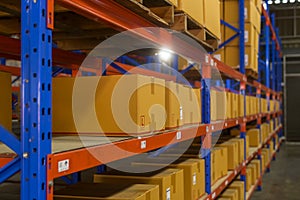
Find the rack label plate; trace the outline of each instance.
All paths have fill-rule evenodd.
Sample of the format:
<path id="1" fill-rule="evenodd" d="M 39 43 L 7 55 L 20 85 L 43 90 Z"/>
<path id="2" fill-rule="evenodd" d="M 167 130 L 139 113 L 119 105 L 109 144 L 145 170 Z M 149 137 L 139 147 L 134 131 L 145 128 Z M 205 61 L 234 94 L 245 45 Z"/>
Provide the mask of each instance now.
<path id="1" fill-rule="evenodd" d="M 58 171 L 59 173 L 62 172 L 69 170 L 69 159 L 64 160 L 60 161 L 58 163 Z"/>

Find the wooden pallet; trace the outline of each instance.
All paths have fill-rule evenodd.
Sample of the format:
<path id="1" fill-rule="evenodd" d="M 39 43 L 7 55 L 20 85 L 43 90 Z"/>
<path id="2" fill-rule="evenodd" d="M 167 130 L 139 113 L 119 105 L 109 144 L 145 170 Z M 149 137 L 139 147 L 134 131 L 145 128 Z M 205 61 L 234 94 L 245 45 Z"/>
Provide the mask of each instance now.
<path id="1" fill-rule="evenodd" d="M 246 76 L 249 78 L 253 78 L 251 79 L 257 80 L 258 78 L 258 72 L 257 72 L 252 69 L 246 69 Z"/>
<path id="2" fill-rule="evenodd" d="M 143 17 L 153 23 L 161 27 L 167 27 L 174 22 L 174 6 L 171 4 L 166 0 L 159 0 L 155 1 L 145 0 L 115 0 L 115 1 L 139 15 Z"/>
<path id="3" fill-rule="evenodd" d="M 193 19 L 187 14 L 182 12 L 180 12 L 175 14 L 174 18 L 174 22 L 171 27 L 171 29 L 184 33 L 195 39 L 197 41 L 204 46 L 205 49 L 211 51 L 211 50 L 215 50 L 218 46 L 218 41 L 214 36 L 214 35 L 204 28 L 204 26 L 200 24 Z"/>

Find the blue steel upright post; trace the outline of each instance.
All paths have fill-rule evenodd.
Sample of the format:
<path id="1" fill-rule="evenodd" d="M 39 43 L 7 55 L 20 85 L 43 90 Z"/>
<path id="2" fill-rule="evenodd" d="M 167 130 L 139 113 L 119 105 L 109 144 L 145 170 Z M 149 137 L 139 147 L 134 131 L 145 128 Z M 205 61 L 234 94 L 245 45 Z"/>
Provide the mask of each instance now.
<path id="1" fill-rule="evenodd" d="M 213 60 L 210 61 L 208 56 L 206 57 L 206 61 L 207 62 L 202 65 L 202 78 L 201 82 L 202 86 L 202 123 L 205 124 L 210 124 L 211 120 L 210 107 L 211 106 L 210 99 L 211 77 L 211 68 Z M 208 125 L 208 129 L 206 131 L 206 135 L 201 137 L 202 141 L 201 154 L 205 161 L 205 190 L 207 194 L 211 194 L 211 155 L 212 135 Z"/>
<path id="2" fill-rule="evenodd" d="M 245 17 L 244 19 L 245 13 L 244 4 L 245 4 L 244 0 L 239 0 L 239 26 L 240 32 L 239 43 L 240 49 L 239 47 L 240 72 L 245 75 Z M 244 163 L 246 159 L 246 122 L 243 120 L 242 124 L 240 126 L 240 137 L 244 139 Z M 244 118 L 246 115 L 246 97 L 245 92 L 246 88 L 245 81 L 241 79 L 240 86 L 240 94 L 244 96 Z M 245 200 L 246 198 L 246 166 L 243 166 L 243 168 L 241 174 L 241 180 L 244 181 L 245 185 L 244 192 Z"/>
<path id="3" fill-rule="evenodd" d="M 21 168 L 21 200 L 46 200 L 46 192 L 48 185 L 46 177 L 47 173 L 46 163 L 47 159 L 47 155 L 51 153 L 51 143 L 52 137 L 51 128 L 52 120 L 51 116 L 52 110 L 51 99 L 51 85 L 52 63 L 52 28 L 47 26 L 53 22 L 51 17 L 55 14 L 50 12 L 54 5 L 46 5 L 52 1 L 32 0 L 21 0 L 21 36 L 22 70 L 22 113 L 21 136 L 21 149 L 22 153 Z"/>

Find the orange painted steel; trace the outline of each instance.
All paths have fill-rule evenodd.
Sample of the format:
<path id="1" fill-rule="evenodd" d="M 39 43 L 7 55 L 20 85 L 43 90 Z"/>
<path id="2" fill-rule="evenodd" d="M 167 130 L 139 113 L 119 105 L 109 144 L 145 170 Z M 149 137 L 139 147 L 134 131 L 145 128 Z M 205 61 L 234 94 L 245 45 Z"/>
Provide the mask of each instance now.
<path id="1" fill-rule="evenodd" d="M 92 147 L 84 148 L 76 150 L 65 152 L 49 155 L 48 159 L 48 163 L 52 163 L 49 175 L 49 178 L 53 179 L 80 171 L 97 166 L 121 159 L 125 158 L 145 152 L 146 152 L 172 144 L 187 140 L 195 137 L 201 136 L 206 134 L 206 129 L 207 125 L 201 125 L 192 128 L 159 134 L 148 137 L 135 138 L 113 143 Z M 64 172 L 58 173 L 58 162 L 69 158 L 70 169 Z M 125 149 L 125 151 L 115 153 L 115 148 Z M 141 149 L 141 142 L 143 142 L 146 141 L 146 147 Z M 177 132 L 180 131 L 181 133 L 181 138 L 177 140 Z M 95 155 L 101 157 L 101 162 L 96 157 L 95 159 Z M 107 152 L 111 152 L 108 155 Z"/>
<path id="2" fill-rule="evenodd" d="M 217 67 L 219 70 L 220 71 L 229 76 L 232 78 L 242 81 L 242 80 L 247 81 L 246 77 L 243 74 L 229 66 L 214 58 L 213 58 L 216 63 L 217 63 Z"/>
<path id="3" fill-rule="evenodd" d="M 0 65 L 0 71 L 6 72 L 10 73 L 15 76 L 20 76 L 21 72 L 21 69 L 19 67 L 15 67 L 11 66 Z"/>

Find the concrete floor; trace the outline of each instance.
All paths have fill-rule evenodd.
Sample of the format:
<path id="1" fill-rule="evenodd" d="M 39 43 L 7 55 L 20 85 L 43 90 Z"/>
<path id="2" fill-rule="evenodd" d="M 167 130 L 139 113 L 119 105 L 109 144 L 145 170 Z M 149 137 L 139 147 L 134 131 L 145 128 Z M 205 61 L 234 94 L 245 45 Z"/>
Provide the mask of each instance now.
<path id="1" fill-rule="evenodd" d="M 276 161 L 271 162 L 271 169 L 270 173 L 266 173 L 263 178 L 263 182 L 262 191 L 255 191 L 251 199 L 252 200 L 299 200 L 300 198 L 300 144 L 289 144 L 285 143 L 280 147 L 280 152 L 276 154 Z"/>
<path id="2" fill-rule="evenodd" d="M 271 163 L 271 172 L 264 175 L 263 182 L 263 191 L 255 191 L 251 199 L 252 200 L 300 200 L 300 144 L 297 145 L 284 143 L 281 147 L 280 151 L 277 155 L 276 160 Z M 0 184 L 0 200 L 19 200 L 19 184 L 11 183 Z M 10 180 L 16 181 L 20 178 L 17 176 Z"/>

